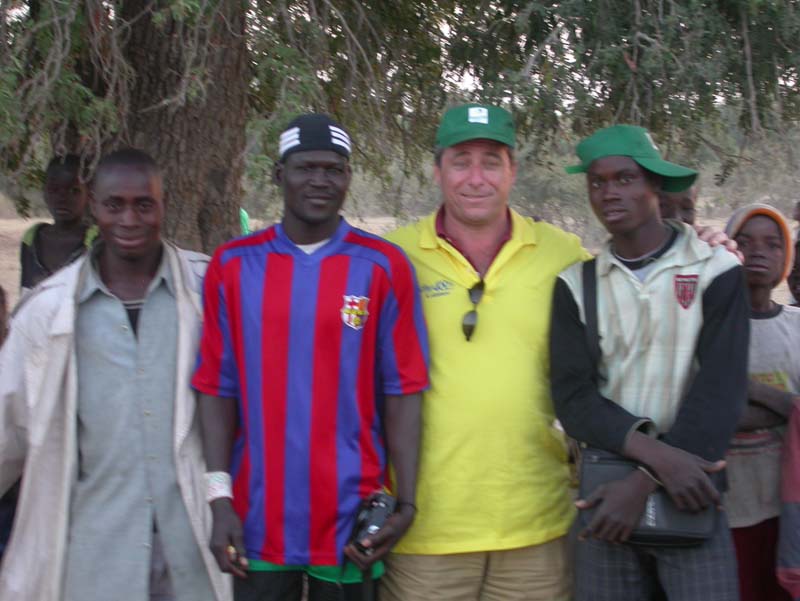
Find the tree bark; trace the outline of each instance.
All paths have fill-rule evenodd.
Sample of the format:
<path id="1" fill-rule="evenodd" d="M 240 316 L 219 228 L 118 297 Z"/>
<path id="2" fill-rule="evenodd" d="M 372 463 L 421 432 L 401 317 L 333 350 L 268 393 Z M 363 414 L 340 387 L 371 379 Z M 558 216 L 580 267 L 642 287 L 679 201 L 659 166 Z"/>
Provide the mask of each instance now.
<path id="1" fill-rule="evenodd" d="M 167 211 L 164 234 L 182 247 L 211 253 L 221 243 L 238 234 L 238 209 L 241 201 L 247 115 L 248 57 L 245 35 L 245 0 L 211 0 L 212 17 L 199 17 L 200 24 L 168 18 L 161 24 L 155 23 L 151 12 L 159 6 L 150 0 L 125 0 L 121 17 L 131 23 L 130 36 L 125 46 L 125 56 L 137 75 L 131 95 L 126 142 L 152 154 L 163 168 Z"/>
<path id="2" fill-rule="evenodd" d="M 748 102 L 750 111 L 751 129 L 757 133 L 761 131 L 761 126 L 758 112 L 756 88 L 754 83 L 752 55 L 751 46 L 749 36 L 748 17 L 746 8 L 743 3 L 740 9 L 741 27 L 745 65 L 747 92 Z"/>

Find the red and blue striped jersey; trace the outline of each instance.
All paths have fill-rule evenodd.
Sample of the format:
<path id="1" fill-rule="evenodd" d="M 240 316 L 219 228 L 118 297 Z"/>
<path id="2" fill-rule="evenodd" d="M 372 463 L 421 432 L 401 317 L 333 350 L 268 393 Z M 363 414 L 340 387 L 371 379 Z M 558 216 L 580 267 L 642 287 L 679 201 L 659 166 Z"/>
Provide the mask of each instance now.
<path id="1" fill-rule="evenodd" d="M 386 483 L 386 458 L 382 422 L 384 396 L 418 393 L 428 386 L 428 357 L 427 334 L 414 270 L 403 251 L 387 241 L 351 226 L 343 220 L 329 242 L 309 255 L 292 243 L 279 225 L 222 245 L 211 260 L 203 285 L 204 320 L 198 363 L 191 385 L 201 393 L 238 399 L 240 426 L 232 456 L 234 506 L 243 523 L 248 557 L 285 565 L 338 565 L 361 500 Z"/>

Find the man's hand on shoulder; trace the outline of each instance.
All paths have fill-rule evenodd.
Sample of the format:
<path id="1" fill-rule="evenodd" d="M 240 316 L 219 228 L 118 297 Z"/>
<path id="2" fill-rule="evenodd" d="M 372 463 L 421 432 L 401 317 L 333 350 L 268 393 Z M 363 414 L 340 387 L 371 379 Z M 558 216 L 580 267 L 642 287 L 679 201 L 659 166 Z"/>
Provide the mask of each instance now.
<path id="1" fill-rule="evenodd" d="M 736 241 L 730 238 L 722 231 L 710 226 L 693 225 L 698 237 L 712 247 L 718 246 L 722 246 L 737 257 L 740 263 L 745 259 L 739 250 Z"/>
<path id="2" fill-rule="evenodd" d="M 406 503 L 398 504 L 397 511 L 389 517 L 383 527 L 374 534 L 363 539 L 358 543 L 369 552 L 362 552 L 352 543 L 347 545 L 344 550 L 345 555 L 361 570 L 366 569 L 376 562 L 384 558 L 410 527 L 414 520 L 416 509 L 413 505 Z"/>

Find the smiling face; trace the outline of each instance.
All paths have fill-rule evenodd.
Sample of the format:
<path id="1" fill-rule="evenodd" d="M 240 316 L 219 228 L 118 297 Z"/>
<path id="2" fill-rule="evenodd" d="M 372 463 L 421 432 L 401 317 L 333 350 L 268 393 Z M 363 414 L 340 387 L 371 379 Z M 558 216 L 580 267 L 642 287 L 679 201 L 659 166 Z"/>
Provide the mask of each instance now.
<path id="1" fill-rule="evenodd" d="M 613 235 L 627 236 L 644 227 L 660 224 L 659 198 L 656 183 L 647 177 L 646 172 L 631 157 L 621 156 L 610 156 L 594 160 L 587 171 L 587 181 L 590 203 L 595 214 L 604 227 Z"/>
<path id="2" fill-rule="evenodd" d="M 479 139 L 465 142 L 446 148 L 443 152 L 439 163 L 434 170 L 434 177 L 442 192 L 445 210 L 450 217 L 465 225 L 482 226 L 504 218 L 511 189 L 515 180 L 517 167 L 511 158 L 508 146 L 495 141 Z"/>
<path id="3" fill-rule="evenodd" d="M 148 260 L 160 252 L 161 244 L 160 232 L 164 214 L 164 208 L 161 176 L 156 171 L 136 166 L 114 165 L 97 174 L 93 188 L 91 207 L 107 251 L 119 258 L 130 261 Z"/>
<path id="4" fill-rule="evenodd" d="M 779 283 L 784 267 L 786 252 L 784 241 L 778 224 L 772 219 L 764 215 L 757 215 L 747 220 L 735 236 L 736 241 L 744 257 L 744 266 L 748 285 L 772 288 Z"/>
<path id="5" fill-rule="evenodd" d="M 276 166 L 274 177 L 276 182 L 283 190 L 285 211 L 283 221 L 288 236 L 297 243 L 311 243 L 329 238 L 337 228 L 339 221 L 339 212 L 343 205 L 348 189 L 351 177 L 351 170 L 347 159 L 338 153 L 327 150 L 314 150 L 291 153 L 284 162 Z"/>

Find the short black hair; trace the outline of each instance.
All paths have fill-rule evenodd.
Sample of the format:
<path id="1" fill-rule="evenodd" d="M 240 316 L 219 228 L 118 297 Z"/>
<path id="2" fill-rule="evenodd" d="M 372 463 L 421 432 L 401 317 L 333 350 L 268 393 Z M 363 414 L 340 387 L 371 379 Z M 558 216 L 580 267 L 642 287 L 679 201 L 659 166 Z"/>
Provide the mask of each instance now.
<path id="1" fill-rule="evenodd" d="M 116 150 L 102 157 L 99 162 L 96 168 L 93 181 L 96 182 L 99 177 L 103 172 L 114 168 L 123 166 L 140 168 L 156 175 L 161 175 L 161 170 L 154 158 L 143 150 L 129 147 Z"/>
<path id="2" fill-rule="evenodd" d="M 45 172 L 45 180 L 49 179 L 59 172 L 65 172 L 73 175 L 83 180 L 87 179 L 88 173 L 87 167 L 90 161 L 85 161 L 82 166 L 80 156 L 73 154 L 67 154 L 65 155 L 56 155 L 52 157 L 47 166 Z"/>

